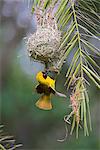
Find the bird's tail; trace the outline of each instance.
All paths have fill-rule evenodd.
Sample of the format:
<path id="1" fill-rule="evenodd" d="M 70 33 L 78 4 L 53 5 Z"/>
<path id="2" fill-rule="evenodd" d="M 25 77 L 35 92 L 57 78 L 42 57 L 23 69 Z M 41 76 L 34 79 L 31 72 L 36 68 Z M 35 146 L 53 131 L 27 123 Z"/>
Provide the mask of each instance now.
<path id="1" fill-rule="evenodd" d="M 36 106 L 41 109 L 45 110 L 49 110 L 52 109 L 51 99 L 51 95 L 45 95 L 45 94 L 41 96 L 40 99 L 36 102 Z"/>

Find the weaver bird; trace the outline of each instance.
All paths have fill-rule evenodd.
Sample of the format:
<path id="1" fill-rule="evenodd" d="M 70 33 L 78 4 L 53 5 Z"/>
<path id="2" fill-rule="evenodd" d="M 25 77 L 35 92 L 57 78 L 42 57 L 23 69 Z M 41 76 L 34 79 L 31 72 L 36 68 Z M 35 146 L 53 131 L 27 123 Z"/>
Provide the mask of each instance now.
<path id="1" fill-rule="evenodd" d="M 55 80 L 48 76 L 47 73 L 48 72 L 41 72 L 41 71 L 37 73 L 36 78 L 36 79 L 39 83 L 36 87 L 36 89 L 37 93 L 42 94 L 43 94 L 40 98 L 36 103 L 36 106 L 41 109 L 48 110 L 52 109 L 51 99 L 51 95 L 54 94 L 55 94 L 62 97 L 66 97 L 67 96 L 63 94 L 56 91 L 55 88 Z"/>

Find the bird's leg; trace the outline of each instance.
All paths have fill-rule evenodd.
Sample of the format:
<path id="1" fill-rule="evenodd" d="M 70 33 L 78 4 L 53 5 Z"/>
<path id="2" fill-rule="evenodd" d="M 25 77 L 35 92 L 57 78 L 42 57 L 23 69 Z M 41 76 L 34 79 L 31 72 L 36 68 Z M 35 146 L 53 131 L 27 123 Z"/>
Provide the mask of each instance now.
<path id="1" fill-rule="evenodd" d="M 43 62 L 45 63 L 45 67 L 44 71 L 47 72 L 48 72 L 48 68 L 49 70 L 48 66 L 48 62 Z"/>

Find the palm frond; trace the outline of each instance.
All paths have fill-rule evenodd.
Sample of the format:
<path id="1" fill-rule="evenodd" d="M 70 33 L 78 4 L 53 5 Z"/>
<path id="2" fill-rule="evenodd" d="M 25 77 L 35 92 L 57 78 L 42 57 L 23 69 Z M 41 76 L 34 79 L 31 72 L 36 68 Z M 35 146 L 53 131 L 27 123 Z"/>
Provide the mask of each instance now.
<path id="1" fill-rule="evenodd" d="M 22 144 L 16 144 L 14 138 L 13 140 L 13 136 L 9 136 L 4 134 L 3 127 L 5 126 L 1 125 L 0 126 L 0 150 L 13 150 L 17 148 L 22 146 Z"/>
<path id="2" fill-rule="evenodd" d="M 98 88 L 100 88 L 100 78 L 99 74 L 100 68 L 98 64 L 96 62 L 91 56 L 91 52 L 94 56 L 100 56 L 100 52 L 99 48 L 89 41 L 88 38 L 93 38 L 97 40 L 100 40 L 99 36 L 100 34 L 100 18 L 98 14 L 98 9 L 95 3 L 98 1 L 92 1 L 92 3 L 91 4 L 91 0 L 86 1 L 82 0 L 75 1 L 71 0 L 69 0 L 65 10 L 69 12 L 69 13 L 66 14 L 71 18 L 67 20 L 69 21 L 62 21 L 62 18 L 66 20 L 66 15 L 65 17 L 66 12 L 65 13 L 65 14 L 61 16 L 61 21 L 59 17 L 58 25 L 60 21 L 60 25 L 62 30 L 64 30 L 64 27 L 70 26 L 62 38 L 63 40 L 61 44 L 61 48 L 65 48 L 65 56 L 61 59 L 63 60 L 68 57 L 69 54 L 75 49 L 76 49 L 70 65 L 66 75 L 67 79 L 66 81 L 67 89 L 73 84 L 73 82 L 75 79 L 76 78 L 80 81 L 81 81 L 79 88 L 80 90 L 82 86 L 84 88 L 86 85 L 85 78 L 85 74 L 93 81 Z M 86 101 L 89 101 L 88 95 L 86 90 L 82 92 L 82 96 L 83 95 L 79 104 L 81 116 L 81 120 L 83 120 L 84 124 L 84 134 L 86 135 L 90 134 L 88 132 L 88 128 L 86 116 L 86 110 L 88 110 L 89 119 L 90 125 L 90 131 L 91 129 L 91 125 L 89 109 L 89 103 Z M 72 132 L 75 126 L 75 115 L 73 118 L 71 133 L 72 135 Z M 78 128 L 76 124 L 76 129 L 77 135 L 78 137 Z M 75 38 L 72 43 L 71 41 L 72 37 L 76 37 Z M 63 61 L 61 61 L 60 68 L 62 64 L 63 66 Z M 78 82 L 76 82 L 76 90 L 77 88 Z M 96 67 L 97 69 L 95 70 L 94 68 Z M 61 22 L 62 22 L 64 23 L 61 24 Z M 68 44 L 67 45 L 67 46 L 64 45 Z M 92 67 L 89 66 L 92 65 Z M 97 72 L 98 69 L 98 74 Z"/>

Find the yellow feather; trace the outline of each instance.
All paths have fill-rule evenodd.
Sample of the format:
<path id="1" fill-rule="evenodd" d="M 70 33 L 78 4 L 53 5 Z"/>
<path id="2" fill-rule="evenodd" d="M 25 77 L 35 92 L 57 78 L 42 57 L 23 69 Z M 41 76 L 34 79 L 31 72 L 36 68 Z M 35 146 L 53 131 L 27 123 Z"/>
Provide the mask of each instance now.
<path id="1" fill-rule="evenodd" d="M 46 79 L 43 77 L 43 73 L 41 71 L 37 73 L 36 78 L 36 79 L 39 83 L 47 85 L 49 87 L 53 88 L 54 90 L 55 86 L 55 80 L 51 79 L 48 75 Z"/>

